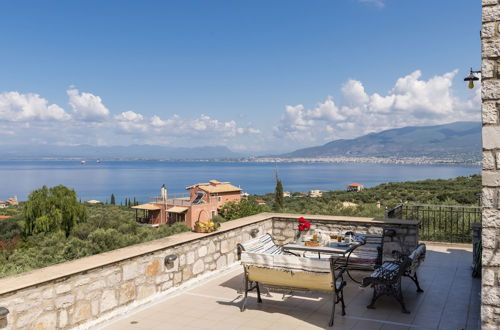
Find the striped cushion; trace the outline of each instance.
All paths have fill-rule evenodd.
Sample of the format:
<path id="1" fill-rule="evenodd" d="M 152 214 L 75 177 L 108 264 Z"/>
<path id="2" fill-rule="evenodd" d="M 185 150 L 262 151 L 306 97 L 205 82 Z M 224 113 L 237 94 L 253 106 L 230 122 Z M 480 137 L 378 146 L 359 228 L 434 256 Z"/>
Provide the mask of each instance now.
<path id="1" fill-rule="evenodd" d="M 277 254 L 283 254 L 282 249 L 274 243 L 272 238 L 269 234 L 265 234 L 245 242 L 241 243 L 241 244 L 246 252 L 257 253 L 262 253 L 274 255 Z"/>
<path id="2" fill-rule="evenodd" d="M 289 271 L 304 271 L 318 273 L 331 273 L 329 260 L 323 260 L 311 258 L 298 257 L 293 255 L 277 254 L 253 253 L 244 251 L 241 255 L 241 263 L 244 265 L 250 265 L 260 267 L 286 270 Z"/>

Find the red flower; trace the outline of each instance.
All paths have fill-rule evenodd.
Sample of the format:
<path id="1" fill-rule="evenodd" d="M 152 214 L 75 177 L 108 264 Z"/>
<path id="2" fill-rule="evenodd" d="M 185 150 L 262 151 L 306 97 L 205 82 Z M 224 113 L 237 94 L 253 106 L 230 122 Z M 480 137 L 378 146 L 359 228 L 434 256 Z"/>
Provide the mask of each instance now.
<path id="1" fill-rule="evenodd" d="M 306 221 L 303 225 L 305 229 L 310 229 L 311 225 L 310 222 Z"/>
<path id="2" fill-rule="evenodd" d="M 300 231 L 304 231 L 305 229 L 304 225 L 300 224 L 298 227 L 299 232 Z"/>
<path id="3" fill-rule="evenodd" d="M 306 222 L 305 218 L 303 217 L 301 217 L 298 219 L 299 223 L 303 223 L 302 224 Z"/>

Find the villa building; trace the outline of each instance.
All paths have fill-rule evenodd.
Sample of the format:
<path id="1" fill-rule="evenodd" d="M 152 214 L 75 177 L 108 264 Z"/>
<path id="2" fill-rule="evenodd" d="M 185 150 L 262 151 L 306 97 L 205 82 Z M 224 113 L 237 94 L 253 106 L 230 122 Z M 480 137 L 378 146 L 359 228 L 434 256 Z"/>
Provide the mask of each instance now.
<path id="1" fill-rule="evenodd" d="M 347 185 L 347 191 L 360 191 L 364 189 L 364 185 L 359 183 L 352 183 Z"/>
<path id="2" fill-rule="evenodd" d="M 241 188 L 233 186 L 228 182 L 220 182 L 216 180 L 211 180 L 207 183 L 199 183 L 185 188 L 189 191 L 188 196 L 168 199 L 166 188 L 162 187 L 162 193 L 160 197 L 153 197 L 151 202 L 144 204 L 131 207 L 136 210 L 136 218 L 137 222 L 153 226 L 157 226 L 161 224 L 172 224 L 178 222 L 183 222 L 189 227 L 193 228 L 196 221 L 207 222 L 218 214 L 218 208 L 228 202 L 239 202 L 241 199 Z"/>

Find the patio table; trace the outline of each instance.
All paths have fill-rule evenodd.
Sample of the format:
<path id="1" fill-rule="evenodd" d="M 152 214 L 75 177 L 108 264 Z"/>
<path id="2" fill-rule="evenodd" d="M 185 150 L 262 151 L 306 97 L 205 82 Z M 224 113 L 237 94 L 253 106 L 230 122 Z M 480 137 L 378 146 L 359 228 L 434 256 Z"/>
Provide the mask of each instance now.
<path id="1" fill-rule="evenodd" d="M 339 242 L 331 242 L 326 246 L 307 246 L 304 242 L 296 243 L 297 242 L 288 243 L 283 246 L 283 250 L 290 253 L 294 253 L 294 251 L 298 251 L 302 252 L 302 256 L 305 257 L 307 252 L 317 253 L 319 258 L 321 258 L 321 254 L 335 255 L 339 258 L 344 256 L 345 262 L 346 271 L 350 279 L 359 284 L 362 282 L 353 278 L 349 271 L 348 265 L 350 256 L 355 249 L 360 246 L 365 244 L 362 242 L 355 241 L 348 244 L 343 243 Z"/>

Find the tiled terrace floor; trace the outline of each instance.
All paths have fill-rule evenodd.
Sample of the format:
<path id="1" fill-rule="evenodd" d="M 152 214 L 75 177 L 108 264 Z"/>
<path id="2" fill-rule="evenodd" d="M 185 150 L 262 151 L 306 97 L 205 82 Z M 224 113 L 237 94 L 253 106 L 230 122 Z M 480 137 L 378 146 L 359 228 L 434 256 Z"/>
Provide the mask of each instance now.
<path id="1" fill-rule="evenodd" d="M 257 304 L 255 293 L 249 297 L 246 311 L 241 313 L 239 308 L 242 295 L 238 291 L 242 286 L 242 267 L 237 267 L 209 280 L 198 286 L 190 288 L 178 295 L 158 302 L 123 318 L 107 324 L 104 328 L 110 330 L 135 329 L 316 329 L 327 328 L 331 306 L 329 295 L 315 292 L 302 294 L 285 295 L 272 292 L 272 297 L 263 296 L 263 304 Z M 361 288 L 355 283 L 349 280 L 345 290 L 346 308 L 347 316 L 340 315 L 340 305 L 337 306 L 334 329 L 479 329 L 480 281 L 471 277 L 471 250 L 462 246 L 428 245 L 427 259 L 419 271 L 421 285 L 425 292 L 417 295 L 413 283 L 407 278 L 403 279 L 404 294 L 410 314 L 402 314 L 400 308 L 393 298 L 383 297 L 378 300 L 374 310 L 365 308 L 371 299 L 372 288 Z"/>

